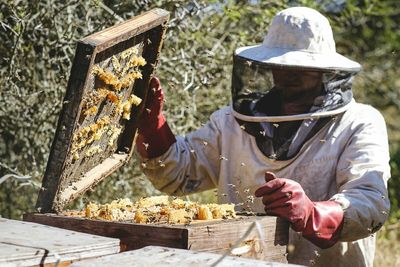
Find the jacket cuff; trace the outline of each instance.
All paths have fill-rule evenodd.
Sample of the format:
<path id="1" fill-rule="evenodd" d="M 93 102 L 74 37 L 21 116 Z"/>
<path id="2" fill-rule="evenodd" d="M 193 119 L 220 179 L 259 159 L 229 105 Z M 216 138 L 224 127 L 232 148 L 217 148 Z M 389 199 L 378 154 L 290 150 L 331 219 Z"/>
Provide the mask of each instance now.
<path id="1" fill-rule="evenodd" d="M 344 217 L 344 213 L 342 208 L 338 202 L 332 201 L 325 201 L 321 202 L 314 202 L 314 207 L 312 213 L 307 222 L 305 229 L 302 233 L 303 237 L 319 247 L 325 249 L 331 247 L 336 244 L 339 239 L 340 233 L 343 227 Z"/>
<path id="2" fill-rule="evenodd" d="M 154 127 L 143 127 L 139 129 L 138 134 L 136 138 L 136 142 L 137 150 L 141 157 L 149 159 L 155 158 L 160 156 L 166 152 L 176 140 L 175 136 L 172 132 L 163 115 L 160 115 L 158 119 L 157 126 L 153 128 Z"/>

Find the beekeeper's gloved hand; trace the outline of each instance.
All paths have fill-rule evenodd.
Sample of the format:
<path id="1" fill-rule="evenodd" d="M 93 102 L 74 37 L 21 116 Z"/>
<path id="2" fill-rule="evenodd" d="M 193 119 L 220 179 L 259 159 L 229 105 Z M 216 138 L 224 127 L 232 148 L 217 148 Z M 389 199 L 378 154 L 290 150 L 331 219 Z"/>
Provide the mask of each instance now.
<path id="1" fill-rule="evenodd" d="M 145 158 L 154 158 L 165 153 L 176 140 L 174 135 L 168 125 L 162 111 L 164 99 L 164 94 L 159 81 L 155 76 L 151 80 L 146 101 L 145 108 L 138 122 L 138 135 L 136 139 L 136 146 L 140 155 Z"/>
<path id="2" fill-rule="evenodd" d="M 291 224 L 292 229 L 297 232 L 301 232 L 304 237 L 321 248 L 328 248 L 334 245 L 338 240 L 343 223 L 343 211 L 341 207 L 337 202 L 329 201 L 313 202 L 308 198 L 300 184 L 292 180 L 283 178 L 277 178 L 272 172 L 266 172 L 265 177 L 266 183 L 255 191 L 255 197 L 262 197 L 262 201 L 265 206 L 265 210 L 268 215 L 278 216 L 287 219 Z"/>

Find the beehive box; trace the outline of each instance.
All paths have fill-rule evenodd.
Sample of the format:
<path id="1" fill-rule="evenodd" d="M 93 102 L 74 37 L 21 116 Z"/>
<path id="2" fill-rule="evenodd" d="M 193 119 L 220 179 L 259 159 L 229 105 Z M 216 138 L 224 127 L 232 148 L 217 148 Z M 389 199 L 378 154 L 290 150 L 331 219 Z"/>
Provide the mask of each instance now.
<path id="1" fill-rule="evenodd" d="M 168 19 L 168 12 L 160 9 L 155 9 L 123 23 L 86 37 L 78 42 L 76 53 L 69 80 L 63 108 L 61 112 L 37 204 L 38 213 L 26 214 L 23 220 L 99 235 L 120 238 L 122 251 L 136 249 L 149 245 L 157 245 L 176 248 L 223 253 L 232 250 L 231 254 L 265 260 L 286 262 L 286 247 L 288 236 L 288 227 L 287 223 L 274 217 L 262 216 L 240 216 L 236 219 L 208 221 L 186 225 L 152 224 L 138 224 L 130 222 L 113 222 L 64 216 L 60 214 L 70 202 L 128 161 L 133 151 L 138 118 L 143 110 L 150 78 L 157 63 Z"/>
<path id="2" fill-rule="evenodd" d="M 117 238 L 121 239 L 121 251 L 138 249 L 150 245 L 155 245 L 174 248 L 188 249 L 196 251 L 209 252 L 239 256 L 250 258 L 286 263 L 286 248 L 288 237 L 288 223 L 276 217 L 264 216 L 240 216 L 236 219 L 216 220 L 192 223 L 187 225 L 179 224 L 140 224 L 129 222 L 117 222 L 77 218 L 53 214 L 26 214 L 24 220 L 31 221 L 52 226 L 98 235 Z"/>

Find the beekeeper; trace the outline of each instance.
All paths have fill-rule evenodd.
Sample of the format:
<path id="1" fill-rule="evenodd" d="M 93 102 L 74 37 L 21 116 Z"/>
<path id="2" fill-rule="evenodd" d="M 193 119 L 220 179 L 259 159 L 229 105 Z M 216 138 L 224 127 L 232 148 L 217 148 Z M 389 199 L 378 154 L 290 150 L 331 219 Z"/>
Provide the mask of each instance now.
<path id="1" fill-rule="evenodd" d="M 262 44 L 238 48 L 234 53 L 232 81 L 232 104 L 212 114 L 208 124 L 184 137 L 173 135 L 162 113 L 163 93 L 158 80 L 153 77 L 149 96 L 137 139 L 137 148 L 144 172 L 158 189 L 172 195 L 182 195 L 214 188 L 218 188 L 219 202 L 237 203 L 238 207 L 285 218 L 291 223 L 288 259 L 290 263 L 319 266 L 372 266 L 375 249 L 375 233 L 387 219 L 389 208 L 387 193 L 387 181 L 390 176 L 387 132 L 384 120 L 380 113 L 371 106 L 358 103 L 352 98 L 352 79 L 361 68 L 359 64 L 337 53 L 330 25 L 327 19 L 317 11 L 306 7 L 292 7 L 279 12 L 273 20 Z"/>

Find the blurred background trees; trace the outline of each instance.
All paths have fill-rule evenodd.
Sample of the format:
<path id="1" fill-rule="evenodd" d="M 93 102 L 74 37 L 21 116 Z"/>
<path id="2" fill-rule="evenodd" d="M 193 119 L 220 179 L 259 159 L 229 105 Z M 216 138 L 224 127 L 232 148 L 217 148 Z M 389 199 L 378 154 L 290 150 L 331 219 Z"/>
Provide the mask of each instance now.
<path id="1" fill-rule="evenodd" d="M 23 213 L 33 211 L 38 191 L 40 187 L 63 98 L 75 50 L 76 40 L 157 6 L 172 12 L 157 72 L 166 93 L 166 116 L 175 134 L 184 134 L 201 126 L 213 111 L 230 103 L 230 81 L 232 54 L 236 47 L 261 43 L 271 20 L 277 11 L 289 6 L 303 5 L 315 8 L 328 16 L 333 27 L 338 51 L 361 63 L 364 70 L 357 76 L 354 87 L 356 100 L 376 106 L 385 116 L 390 138 L 392 177 L 389 188 L 392 204 L 391 217 L 393 221 L 400 218 L 400 126 L 398 117 L 400 113 L 400 79 L 397 67 L 400 63 L 400 1 L 359 0 L 313 1 L 309 0 L 289 1 L 211 1 L 201 0 L 147 1 L 118 1 L 114 0 L 96 1 L 18 1 L 0 0 L 0 178 L 0 216 L 19 219 Z M 141 196 L 158 193 L 140 172 L 134 158 L 125 166 L 74 203 L 77 208 L 88 199 L 103 202 L 122 197 L 137 198 Z M 210 201 L 214 197 L 212 192 L 190 197 Z"/>

